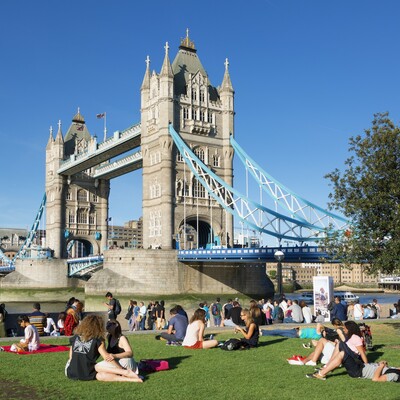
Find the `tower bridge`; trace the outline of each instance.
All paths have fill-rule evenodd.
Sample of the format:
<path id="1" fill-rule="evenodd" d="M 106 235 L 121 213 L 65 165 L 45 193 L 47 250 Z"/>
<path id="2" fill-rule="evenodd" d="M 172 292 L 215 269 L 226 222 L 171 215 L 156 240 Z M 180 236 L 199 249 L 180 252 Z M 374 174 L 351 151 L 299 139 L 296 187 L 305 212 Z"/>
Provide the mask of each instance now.
<path id="1" fill-rule="evenodd" d="M 153 286 L 142 273 L 160 275 L 164 271 L 163 277 L 170 287 L 161 290 L 220 292 L 243 291 L 250 293 L 264 293 L 271 290 L 271 283 L 265 275 L 265 261 L 271 257 L 271 249 L 241 250 L 233 249 L 234 220 L 261 234 L 273 235 L 278 241 L 285 240 L 313 243 L 337 230 L 345 229 L 348 221 L 315 205 L 292 192 L 269 175 L 243 150 L 235 139 L 234 118 L 234 92 L 227 58 L 221 85 L 213 86 L 197 54 L 197 50 L 187 32 L 172 63 L 167 42 L 160 72 L 151 71 L 148 56 L 140 91 L 141 101 L 141 122 L 119 131 L 100 143 L 90 134 L 79 108 L 64 136 L 60 122 L 55 137 L 51 128 L 46 150 L 46 184 L 45 188 L 46 244 L 55 260 L 68 260 L 68 276 L 92 276 L 85 287 L 93 291 L 113 288 L 140 291 L 159 291 L 161 287 Z M 143 250 L 109 250 L 107 246 L 108 235 L 110 180 L 138 169 L 142 170 Z M 268 205 L 261 199 L 251 199 L 247 193 L 240 193 L 233 185 L 233 154 L 238 155 L 258 187 L 267 193 L 273 205 Z M 289 255 L 306 260 L 322 255 L 321 251 L 304 250 L 300 247 L 296 250 L 285 250 Z M 22 260 L 27 248 L 32 244 L 37 225 L 35 221 L 28 240 L 15 260 L 9 260 L 10 271 Z M 75 261 L 69 259 L 79 245 L 85 258 Z M 184 280 L 178 284 L 171 284 L 171 271 Z M 240 269 L 253 264 L 258 270 L 246 268 L 246 280 Z M 200 269 L 196 266 L 201 258 L 208 265 Z M 19 271 L 30 270 L 25 261 Z M 40 267 L 45 269 L 48 261 L 42 261 Z M 203 250 L 214 245 L 221 249 Z M 4 254 L 0 253 L 0 259 L 5 260 Z M 204 286 L 195 284 L 200 280 Z M 41 205 L 41 216 L 45 205 Z M 11 273 L 7 280 L 12 282 Z M 212 270 L 219 267 L 219 273 Z"/>

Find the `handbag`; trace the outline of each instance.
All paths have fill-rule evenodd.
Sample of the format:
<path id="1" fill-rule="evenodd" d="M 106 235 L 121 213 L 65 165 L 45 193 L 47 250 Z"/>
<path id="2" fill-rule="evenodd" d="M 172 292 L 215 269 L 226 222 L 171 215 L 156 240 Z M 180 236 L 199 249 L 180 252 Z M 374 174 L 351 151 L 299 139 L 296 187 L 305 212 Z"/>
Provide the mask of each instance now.
<path id="1" fill-rule="evenodd" d="M 156 372 L 169 369 L 169 364 L 167 360 L 153 359 L 144 359 L 140 360 L 139 365 L 138 367 L 140 372 L 146 372 L 150 373 L 152 372 Z"/>

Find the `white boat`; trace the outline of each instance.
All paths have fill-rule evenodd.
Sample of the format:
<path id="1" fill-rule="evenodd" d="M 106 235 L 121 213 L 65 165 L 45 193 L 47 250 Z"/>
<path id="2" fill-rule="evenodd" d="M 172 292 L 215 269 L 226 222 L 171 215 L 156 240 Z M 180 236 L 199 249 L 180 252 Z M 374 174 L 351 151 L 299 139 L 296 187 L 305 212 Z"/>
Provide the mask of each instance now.
<path id="1" fill-rule="evenodd" d="M 339 291 L 334 293 L 335 298 L 337 296 L 342 300 L 347 301 L 345 302 L 350 303 L 355 302 L 359 300 L 359 296 L 356 295 L 351 292 L 347 291 Z"/>

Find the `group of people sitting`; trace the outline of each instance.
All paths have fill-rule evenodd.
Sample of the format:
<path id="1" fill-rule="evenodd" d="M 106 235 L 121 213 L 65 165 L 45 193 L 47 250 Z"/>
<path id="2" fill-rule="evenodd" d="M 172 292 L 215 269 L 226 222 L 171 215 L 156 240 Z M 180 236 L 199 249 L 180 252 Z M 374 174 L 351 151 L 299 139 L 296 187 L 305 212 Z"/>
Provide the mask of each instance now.
<path id="1" fill-rule="evenodd" d="M 259 336 L 282 336 L 290 338 L 298 338 L 308 341 L 303 347 L 312 349 L 311 353 L 304 357 L 296 355 L 288 359 L 289 364 L 296 365 L 317 366 L 318 361 L 324 366 L 305 376 L 317 380 L 326 380 L 326 376 L 341 365 L 345 368 L 349 376 L 370 379 L 377 381 L 400 381 L 400 369 L 388 366 L 388 362 L 370 363 L 366 353 L 364 339 L 358 323 L 354 321 L 343 321 L 335 316 L 331 321 L 333 329 L 319 322 L 314 326 L 299 326 L 292 329 L 259 329 L 267 319 L 265 308 L 273 309 L 269 305 L 263 306 L 254 300 L 250 302 L 249 308 L 242 308 L 236 299 L 229 307 L 223 306 L 219 308 L 221 320 L 220 326 L 232 326 L 239 335 L 242 348 L 253 348 L 258 346 Z M 66 308 L 63 329 L 70 338 L 71 347 L 65 373 L 69 379 L 89 380 L 143 382 L 143 377 L 139 375 L 139 368 L 134 358 L 132 348 L 127 338 L 123 335 L 121 326 L 116 318 L 109 318 L 106 324 L 102 316 L 88 315 L 82 319 L 83 304 L 72 298 Z M 201 303 L 190 319 L 181 306 L 171 307 L 168 328 L 155 338 L 164 339 L 171 345 L 179 345 L 189 349 L 208 349 L 215 348 L 223 344 L 211 336 L 206 339 L 207 313 Z M 18 316 L 18 323 L 24 330 L 24 338 L 13 346 L 15 351 L 32 351 L 38 349 L 40 342 L 40 335 L 45 333 L 44 321 L 39 304 L 34 303 L 34 311 L 29 315 Z M 297 316 L 296 303 L 284 300 L 292 311 L 290 317 L 292 322 L 301 318 Z M 104 361 L 96 362 L 100 355 Z M 53 329 L 60 329 L 58 324 Z M 279 302 L 276 307 L 281 308 Z"/>
<path id="2" fill-rule="evenodd" d="M 298 338 L 310 340 L 310 342 L 303 344 L 303 347 L 308 348 L 314 347 L 313 351 L 306 357 L 295 355 L 288 359 L 289 364 L 296 365 L 316 366 L 319 361 L 324 365 L 320 368 L 317 368 L 315 372 L 306 376 L 313 379 L 326 380 L 327 374 L 342 365 L 346 370 L 349 376 L 353 377 L 371 379 L 375 381 L 393 381 L 400 382 L 400 368 L 389 367 L 386 361 L 382 361 L 378 363 L 369 363 L 365 348 L 364 336 L 358 323 L 354 321 L 349 321 L 343 322 L 335 317 L 332 321 L 333 329 L 320 324 L 315 327 L 299 327 L 288 330 L 261 330 L 260 334 L 264 336 L 282 336 L 292 338 Z"/>

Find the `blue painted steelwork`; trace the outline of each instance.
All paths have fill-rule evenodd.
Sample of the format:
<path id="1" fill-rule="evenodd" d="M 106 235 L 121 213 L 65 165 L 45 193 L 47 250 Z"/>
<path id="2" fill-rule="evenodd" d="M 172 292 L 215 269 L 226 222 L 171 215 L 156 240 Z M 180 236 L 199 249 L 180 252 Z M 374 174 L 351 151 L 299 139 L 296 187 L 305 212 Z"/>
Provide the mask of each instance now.
<path id="1" fill-rule="evenodd" d="M 300 242 L 314 242 L 320 240 L 333 232 L 330 228 L 320 227 L 307 222 L 284 215 L 266 207 L 252 200 L 245 196 L 225 182 L 214 173 L 196 156 L 170 124 L 169 132 L 186 163 L 198 180 L 205 188 L 211 197 L 215 199 L 225 210 L 250 227 L 251 229 L 282 239 L 292 240 Z"/>
<path id="2" fill-rule="evenodd" d="M 248 262 L 276 262 L 274 255 L 277 250 L 281 251 L 285 254 L 284 263 L 299 262 L 321 262 L 322 258 L 326 259 L 328 256 L 324 249 L 317 246 L 304 246 L 302 247 L 279 247 L 257 248 L 225 248 L 181 250 L 178 253 L 178 260 L 182 262 L 191 262 L 195 261 L 210 262 L 231 262 L 231 261 L 247 263 Z"/>
<path id="3" fill-rule="evenodd" d="M 13 263 L 19 258 L 24 258 L 24 255 L 25 257 L 27 251 L 31 246 L 35 237 L 41 219 L 45 208 L 46 202 L 46 194 L 44 194 L 43 198 L 40 205 L 38 212 L 36 216 L 33 224 L 23 245 L 21 247 L 18 252 L 14 257 L 12 261 Z"/>
<path id="4" fill-rule="evenodd" d="M 68 277 L 75 277 L 84 279 L 89 277 L 95 272 L 103 267 L 104 256 L 100 255 L 96 256 L 83 257 L 74 259 L 67 259 L 68 271 Z"/>
<path id="5" fill-rule="evenodd" d="M 279 205 L 291 214 L 295 218 L 301 221 L 310 223 L 315 226 L 320 226 L 324 228 L 335 227 L 336 230 L 345 231 L 348 227 L 349 221 L 343 217 L 335 214 L 318 206 L 303 198 L 284 186 L 264 170 L 245 152 L 235 139 L 231 135 L 230 142 L 232 146 L 247 170 L 248 170 L 263 190 L 266 193 Z"/>

